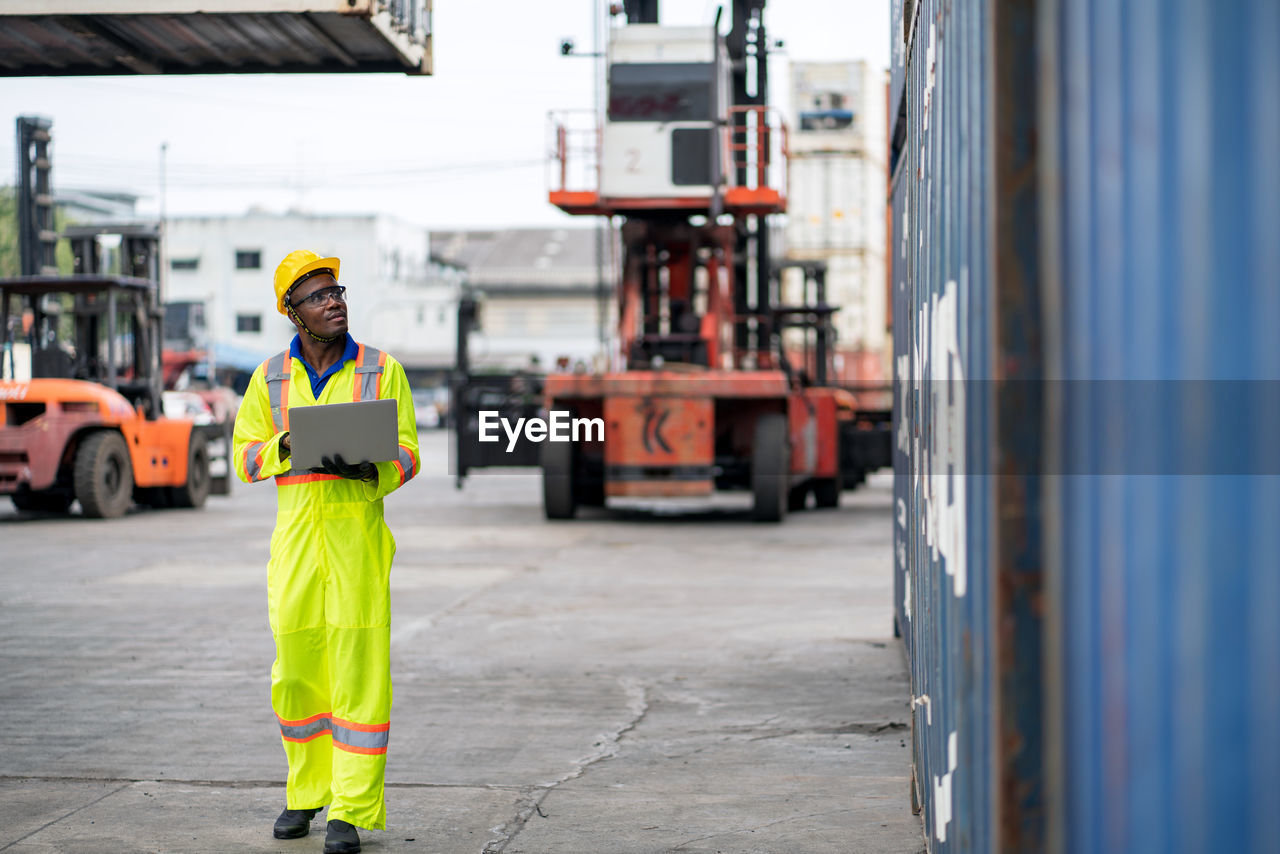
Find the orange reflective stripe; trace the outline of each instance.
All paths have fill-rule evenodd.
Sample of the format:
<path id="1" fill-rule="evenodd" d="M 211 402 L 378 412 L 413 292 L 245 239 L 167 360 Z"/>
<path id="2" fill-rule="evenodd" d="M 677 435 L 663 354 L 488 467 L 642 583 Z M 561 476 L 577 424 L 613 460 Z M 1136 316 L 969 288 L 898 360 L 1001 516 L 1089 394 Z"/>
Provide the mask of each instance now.
<path id="1" fill-rule="evenodd" d="M 246 445 L 243 457 L 244 468 L 249 481 L 255 482 L 263 479 L 261 475 L 262 457 L 266 447 L 265 441 Z"/>
<path id="2" fill-rule="evenodd" d="M 353 401 L 370 401 L 379 399 L 381 376 L 385 368 L 386 354 L 375 348 L 361 344 L 358 348 L 353 381 Z"/>
<path id="3" fill-rule="evenodd" d="M 287 350 L 268 359 L 263 365 L 264 380 L 266 381 L 273 422 L 277 432 L 288 431 L 289 388 L 292 360 Z"/>
<path id="4" fill-rule="evenodd" d="M 377 747 L 363 747 L 347 744 L 336 739 L 336 736 L 332 747 L 351 753 L 367 755 L 379 755 L 387 753 L 387 746 Z"/>
<path id="5" fill-rule="evenodd" d="M 355 369 L 353 373 L 353 390 L 352 401 L 355 402 L 362 400 L 362 376 L 359 369 L 364 363 L 365 348 L 365 344 L 359 344 L 355 362 Z"/>
<path id="6" fill-rule="evenodd" d="M 300 720 L 287 720 L 277 714 L 277 718 L 281 725 L 294 726 L 303 726 L 314 722 L 323 719 L 327 721 L 332 715 L 328 712 L 322 712 Z"/>
<path id="7" fill-rule="evenodd" d="M 336 480 L 343 480 L 340 476 L 321 473 L 309 473 L 305 474 L 286 474 L 278 475 L 274 478 L 278 486 L 294 485 L 303 484 L 321 481 Z"/>
<path id="8" fill-rule="evenodd" d="M 393 461 L 400 474 L 401 486 L 418 473 L 419 464 L 417 458 L 410 449 L 403 445 L 399 445 L 398 460 Z"/>
<path id="9" fill-rule="evenodd" d="M 376 376 L 374 395 L 375 400 L 381 398 L 381 380 L 385 369 L 385 365 L 387 357 L 386 353 L 379 351 L 377 365 L 379 370 Z"/>

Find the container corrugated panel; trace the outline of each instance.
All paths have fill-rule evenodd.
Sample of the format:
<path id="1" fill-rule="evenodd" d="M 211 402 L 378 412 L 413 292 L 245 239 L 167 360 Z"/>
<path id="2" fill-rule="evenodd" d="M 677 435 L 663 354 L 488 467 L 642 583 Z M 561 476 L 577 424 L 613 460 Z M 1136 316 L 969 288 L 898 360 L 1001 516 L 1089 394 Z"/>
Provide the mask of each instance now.
<path id="1" fill-rule="evenodd" d="M 884 260 L 880 252 L 868 250 L 849 253 L 832 253 L 827 257 L 826 290 L 828 303 L 840 307 L 834 318 L 838 347 L 865 351 L 882 352 L 887 345 L 884 323 L 885 311 Z"/>
<path id="2" fill-rule="evenodd" d="M 861 157 L 838 154 L 812 154 L 792 157 L 789 165 L 788 214 L 786 233 L 788 252 L 792 254 L 831 250 L 862 249 L 882 246 L 883 238 L 879 232 L 883 214 L 884 190 L 883 166 Z"/>
<path id="3" fill-rule="evenodd" d="M 992 662 L 990 602 L 991 528 L 991 454 L 987 442 L 990 383 L 975 380 L 989 376 L 991 298 L 987 191 L 991 141 L 985 118 L 988 26 L 981 5 L 924 0 L 905 64 L 906 128 L 894 186 L 895 373 L 899 380 L 896 443 L 898 559 L 906 563 L 896 587 L 905 600 L 898 611 L 911 659 L 914 785 L 922 803 L 926 835 L 932 852 L 991 850 Z"/>
<path id="4" fill-rule="evenodd" d="M 1280 781 L 1280 291 L 1280 5 L 1273 0 L 1146 2 L 1089 1 L 1053 4 L 1044 23 L 1054 54 L 1046 90 L 1055 121 L 1044 133 L 1054 149 L 1046 173 L 1061 175 L 1060 202 L 1047 205 L 1049 233 L 1061 265 L 1046 312 L 1056 344 L 1047 354 L 1056 376 L 1051 439 L 1054 547 L 1048 563 L 1055 637 L 1051 688 L 1061 705 L 1054 748 L 1063 777 L 1055 783 L 1054 841 L 1061 852 L 1273 852 L 1280 849 L 1276 815 Z"/>
<path id="5" fill-rule="evenodd" d="M 931 851 L 1175 852 L 1280 850 L 1273 814 L 1280 785 L 1280 305 L 1280 97 L 1280 6 L 1271 0 L 1145 2 L 1130 0 L 950 2 L 923 0 L 906 54 L 904 140 L 897 152 L 892 217 L 895 302 L 897 597 L 911 661 L 914 771 Z"/>
<path id="6" fill-rule="evenodd" d="M 910 366 L 908 337 L 901 325 L 915 314 L 908 310 L 907 275 L 907 238 L 905 226 L 906 169 L 904 165 L 892 175 L 890 185 L 890 233 L 887 244 L 888 262 L 890 268 L 892 308 L 895 330 L 892 342 L 892 379 L 894 387 L 892 426 L 894 438 L 893 461 L 895 474 L 894 487 L 894 635 L 903 638 L 909 661 L 912 656 L 911 598 L 907 555 L 908 543 L 907 500 L 910 466 L 908 454 L 911 446 L 906 414 L 910 384 Z"/>

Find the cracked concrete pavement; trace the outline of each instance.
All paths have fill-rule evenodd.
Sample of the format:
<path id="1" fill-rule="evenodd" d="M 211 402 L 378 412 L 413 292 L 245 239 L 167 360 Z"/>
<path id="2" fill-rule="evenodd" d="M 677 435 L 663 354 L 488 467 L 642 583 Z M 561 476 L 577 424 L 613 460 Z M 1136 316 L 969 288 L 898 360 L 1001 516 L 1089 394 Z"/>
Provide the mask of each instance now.
<path id="1" fill-rule="evenodd" d="M 538 478 L 529 474 L 480 475 L 457 493 L 448 474 L 445 433 L 424 434 L 424 474 L 387 502 L 388 519 L 399 545 L 393 576 L 393 719 L 387 778 L 388 830 L 362 833 L 366 851 L 487 854 L 919 852 L 924 848 L 919 820 L 909 812 L 907 683 L 901 648 L 890 636 L 891 536 L 889 478 L 845 496 L 842 509 L 795 514 L 780 526 L 754 525 L 741 513 L 745 501 L 733 495 L 691 515 L 633 511 L 598 512 L 567 524 L 541 519 Z M 203 511 L 138 511 L 116 521 L 27 516 L 0 509 L 0 852 L 301 852 L 321 849 L 322 817 L 306 840 L 275 841 L 269 827 L 283 804 L 284 760 L 267 695 L 272 646 L 266 619 L 264 566 L 274 507 L 274 488 L 238 486 L 232 499 L 212 499 Z"/>

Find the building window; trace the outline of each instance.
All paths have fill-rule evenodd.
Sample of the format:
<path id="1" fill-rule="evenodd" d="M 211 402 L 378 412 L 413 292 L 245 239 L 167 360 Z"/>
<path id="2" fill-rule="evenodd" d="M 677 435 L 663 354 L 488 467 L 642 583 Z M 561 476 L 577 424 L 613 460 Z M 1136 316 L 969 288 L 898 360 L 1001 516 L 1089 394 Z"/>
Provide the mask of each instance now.
<path id="1" fill-rule="evenodd" d="M 261 322 L 262 318 L 261 314 L 238 314 L 236 318 L 237 333 L 261 333 Z"/>
<path id="2" fill-rule="evenodd" d="M 172 258 L 170 262 L 171 270 L 180 271 L 194 271 L 198 269 L 199 263 L 199 258 Z"/>
<path id="3" fill-rule="evenodd" d="M 261 250 L 236 250 L 235 257 L 235 265 L 237 270 L 256 270 L 261 268 Z"/>

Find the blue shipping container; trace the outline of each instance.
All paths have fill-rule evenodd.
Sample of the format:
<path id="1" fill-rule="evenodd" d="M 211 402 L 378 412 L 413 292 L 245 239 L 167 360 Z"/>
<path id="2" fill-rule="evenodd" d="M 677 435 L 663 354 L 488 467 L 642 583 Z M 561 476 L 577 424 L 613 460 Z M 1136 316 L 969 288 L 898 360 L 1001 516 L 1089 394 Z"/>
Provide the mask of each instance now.
<path id="1" fill-rule="evenodd" d="M 1280 785 L 1280 307 L 1280 5 L 1272 0 L 1145 2 L 1086 1 L 1045 7 L 1045 173 L 1055 187 L 1044 220 L 1051 274 L 1046 281 L 1046 365 L 1054 378 L 1049 426 L 1048 499 L 1055 508 L 1046 560 L 1051 647 L 1048 689 L 1054 699 L 1054 839 L 1058 850 L 1073 852 L 1273 852 L 1280 849 L 1274 818 Z"/>
<path id="2" fill-rule="evenodd" d="M 1270 816 L 1280 781 L 1280 336 L 1280 5 L 1272 0 L 1088 0 L 1070 4 L 1056 0 L 907 0 L 895 2 L 890 45 L 901 41 L 901 70 L 894 56 L 891 111 L 891 256 L 895 330 L 895 616 L 911 661 L 914 783 L 931 851 L 1175 852 L 1280 850 Z"/>

